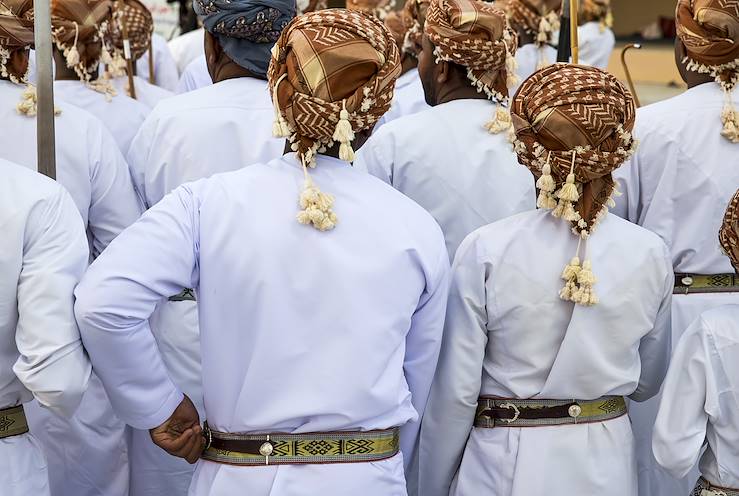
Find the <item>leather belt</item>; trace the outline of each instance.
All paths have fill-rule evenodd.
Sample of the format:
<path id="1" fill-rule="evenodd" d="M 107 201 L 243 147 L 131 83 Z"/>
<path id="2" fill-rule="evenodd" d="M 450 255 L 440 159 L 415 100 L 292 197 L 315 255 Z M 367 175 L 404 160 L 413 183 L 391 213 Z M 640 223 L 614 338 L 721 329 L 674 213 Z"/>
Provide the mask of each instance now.
<path id="1" fill-rule="evenodd" d="M 29 432 L 29 430 L 23 406 L 22 404 L 17 406 L 4 409 L 0 409 L 0 438 L 5 438 L 20 435 Z"/>
<path id="2" fill-rule="evenodd" d="M 692 495 L 697 496 L 739 496 L 739 489 L 727 488 L 713 485 L 703 477 L 700 477 L 696 485 Z"/>
<path id="3" fill-rule="evenodd" d="M 221 463 L 246 466 L 257 466 L 287 464 L 316 464 L 366 462 L 378 461 L 395 456 L 399 450 L 399 428 L 361 432 L 356 431 L 294 434 L 279 433 L 269 434 L 234 434 L 215 431 L 210 429 L 206 421 L 203 431 L 206 441 L 206 446 L 201 457 L 205 460 Z"/>
<path id="4" fill-rule="evenodd" d="M 675 284 L 673 294 L 695 294 L 718 293 L 730 293 L 739 292 L 739 276 L 736 274 L 719 274 L 707 275 L 680 273 L 675 275 Z"/>
<path id="5" fill-rule="evenodd" d="M 184 301 L 196 301 L 196 296 L 195 298 L 194 290 L 189 288 L 184 288 L 179 294 L 175 295 L 169 297 L 168 300 L 173 302 Z"/>
<path id="6" fill-rule="evenodd" d="M 599 422 L 613 419 L 627 414 L 626 402 L 622 396 L 605 396 L 596 400 L 581 401 L 577 400 L 517 399 L 508 399 L 489 397 L 479 397 L 477 411 L 475 419 L 475 427 L 485 428 L 504 427 L 532 427 L 566 425 Z"/>

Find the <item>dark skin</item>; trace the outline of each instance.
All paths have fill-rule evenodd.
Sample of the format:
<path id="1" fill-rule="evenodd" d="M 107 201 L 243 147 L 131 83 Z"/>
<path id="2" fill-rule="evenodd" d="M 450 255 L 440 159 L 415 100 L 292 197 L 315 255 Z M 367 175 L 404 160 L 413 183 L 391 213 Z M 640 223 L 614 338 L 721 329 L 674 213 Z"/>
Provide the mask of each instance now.
<path id="1" fill-rule="evenodd" d="M 74 69 L 68 67 L 64 55 L 58 49 L 54 48 L 53 50 L 54 70 L 55 68 L 54 79 L 59 81 L 68 80 L 80 80 Z M 90 80 L 93 81 L 98 79 L 98 70 L 90 72 Z"/>
<path id="2" fill-rule="evenodd" d="M 150 437 L 155 444 L 171 455 L 185 459 L 188 463 L 193 464 L 198 460 L 205 446 L 205 440 L 197 411 L 190 399 L 185 395 L 181 402 L 169 418 L 163 424 L 150 430 Z"/>
<path id="3" fill-rule="evenodd" d="M 208 71 L 214 83 L 230 79 L 245 77 L 250 77 L 263 80 L 267 80 L 264 76 L 255 74 L 234 62 L 225 52 L 218 41 L 217 37 L 205 30 L 204 42 L 205 54 Z"/>
<path id="4" fill-rule="evenodd" d="M 675 59 L 678 70 L 682 78 L 689 88 L 693 88 L 702 84 L 714 82 L 714 78 L 706 74 L 700 74 L 696 72 L 690 71 L 687 68 L 687 62 L 682 62 L 687 55 L 687 53 L 684 45 L 680 39 L 676 37 L 675 46 Z"/>
<path id="5" fill-rule="evenodd" d="M 456 100 L 467 99 L 487 99 L 485 94 L 477 91 L 471 84 L 467 76 L 467 70 L 463 67 L 453 63 L 441 61 L 437 64 L 433 55 L 434 47 L 425 34 L 422 43 L 422 49 L 418 61 L 418 68 L 424 91 L 427 104 L 434 106 Z"/>
<path id="6" fill-rule="evenodd" d="M 363 146 L 372 134 L 372 129 L 366 129 L 361 131 L 355 131 L 355 138 L 352 142 L 352 147 L 356 152 Z M 325 152 L 320 154 L 321 155 L 327 156 L 335 158 L 339 158 L 340 143 L 335 143 L 332 147 L 327 149 Z M 286 140 L 284 152 L 285 154 L 293 152 L 290 141 Z"/>
<path id="7" fill-rule="evenodd" d="M 418 61 L 415 57 L 405 54 L 401 62 L 401 75 L 406 73 L 418 66 Z"/>

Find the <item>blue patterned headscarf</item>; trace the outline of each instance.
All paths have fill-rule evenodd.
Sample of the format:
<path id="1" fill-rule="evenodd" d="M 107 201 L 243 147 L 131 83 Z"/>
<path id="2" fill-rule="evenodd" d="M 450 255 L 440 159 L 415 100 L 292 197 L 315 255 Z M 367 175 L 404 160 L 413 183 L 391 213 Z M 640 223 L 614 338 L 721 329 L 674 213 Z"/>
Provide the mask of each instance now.
<path id="1" fill-rule="evenodd" d="M 266 77 L 270 59 L 270 51 L 283 29 L 296 14 L 296 0 L 193 0 L 193 8 L 202 21 L 205 29 L 216 36 L 222 48 L 233 61 L 253 73 Z"/>

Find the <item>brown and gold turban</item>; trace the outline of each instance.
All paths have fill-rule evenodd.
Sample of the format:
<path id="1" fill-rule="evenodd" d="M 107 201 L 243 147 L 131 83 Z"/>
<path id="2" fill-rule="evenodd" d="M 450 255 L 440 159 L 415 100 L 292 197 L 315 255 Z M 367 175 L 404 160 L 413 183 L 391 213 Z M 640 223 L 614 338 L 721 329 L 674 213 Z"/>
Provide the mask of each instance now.
<path id="1" fill-rule="evenodd" d="M 65 56 L 68 67 L 73 68 L 82 81 L 90 82 L 90 73 L 96 70 L 100 62 L 110 63 L 112 60 L 105 44 L 107 34 L 108 24 L 112 16 L 112 0 L 51 0 L 51 9 L 52 37 L 56 46 Z"/>
<path id="2" fill-rule="evenodd" d="M 726 211 L 722 225 L 719 232 L 719 240 L 724 253 L 730 258 L 732 265 L 737 273 L 739 273 L 739 190 L 737 190 L 730 202 Z"/>
<path id="3" fill-rule="evenodd" d="M 402 54 L 406 54 L 404 48 L 406 36 L 406 26 L 401 12 L 391 11 L 386 17 L 384 21 L 385 25 L 388 29 Z"/>
<path id="4" fill-rule="evenodd" d="M 491 4 L 476 0 L 433 0 L 428 8 L 424 31 L 433 45 L 437 62 L 443 60 L 468 68 L 468 77 L 476 88 L 490 99 L 504 105 L 508 102 L 508 87 L 515 85 L 515 61 L 514 57 L 518 42 L 516 33 L 508 26 L 505 13 Z M 500 106 L 494 119 L 486 125 L 493 134 L 509 128 L 510 119 Z"/>
<path id="5" fill-rule="evenodd" d="M 616 185 L 610 174 L 632 155 L 636 148 L 636 143 L 631 134 L 635 119 L 635 103 L 629 91 L 611 74 L 593 67 L 558 63 L 538 71 L 523 83 L 514 98 L 511 110 L 515 132 L 514 147 L 520 163 L 528 167 L 537 179 L 537 187 L 540 191 L 537 207 L 553 210 L 553 215 L 570 222 L 574 233 L 586 240 L 606 212 Z M 573 272 L 579 269 L 579 253 L 566 270 L 567 285 L 562 292 L 562 298 L 582 304 L 593 304 L 597 302 L 592 290 L 590 262 L 586 261 L 582 268 L 584 277 L 579 286 L 572 278 Z"/>
<path id="6" fill-rule="evenodd" d="M 613 23 L 613 19 L 610 0 L 581 0 L 580 7 L 580 15 L 579 20 L 581 25 L 590 22 L 598 22 L 601 26 L 601 31 L 612 27 Z"/>
<path id="7" fill-rule="evenodd" d="M 422 40 L 427 11 L 431 0 L 406 0 L 403 10 L 402 17 L 405 24 L 406 35 L 404 43 L 404 52 L 418 58 L 422 48 Z"/>
<path id="8" fill-rule="evenodd" d="M 13 83 L 22 83 L 26 81 L 28 70 L 29 50 L 34 42 L 34 30 L 32 16 L 33 0 L 0 0 L 0 76 L 10 79 Z"/>
<path id="9" fill-rule="evenodd" d="M 134 61 L 143 56 L 150 47 L 154 26 L 152 15 L 148 8 L 138 0 L 117 0 L 114 5 L 114 16 L 109 31 L 110 37 L 115 50 L 120 53 L 125 53 L 123 30 L 123 23 L 125 23 L 128 33 L 128 37 L 130 49 L 130 58 Z"/>
<path id="10" fill-rule="evenodd" d="M 361 12 L 341 9 L 330 9 L 304 15 L 295 19 L 285 28 L 272 51 L 272 58 L 268 74 L 269 87 L 276 110 L 275 135 L 288 138 L 305 168 L 315 166 L 315 155 L 323 148 L 340 143 L 340 159 L 352 162 L 355 155 L 351 146 L 355 131 L 370 129 L 391 106 L 396 79 L 401 71 L 398 47 L 387 29 L 379 19 Z M 301 223 L 310 224 L 321 230 L 332 229 L 337 221 L 331 209 L 333 198 L 318 191 L 311 181 L 306 168 L 306 188 L 301 197 L 301 210 L 298 219 Z"/>
<path id="11" fill-rule="evenodd" d="M 396 0 L 346 0 L 346 8 L 349 10 L 361 11 L 367 14 L 372 15 L 384 21 L 388 14 L 394 11 L 396 6 Z"/>
<path id="12" fill-rule="evenodd" d="M 735 109 L 731 99 L 731 93 L 739 81 L 739 2 L 735 0 L 679 0 L 676 12 L 676 22 L 677 34 L 687 53 L 687 69 L 713 77 L 726 93 L 726 103 L 721 116 L 723 126 L 722 135 L 734 143 L 739 143 L 739 112 Z"/>
<path id="13" fill-rule="evenodd" d="M 534 43 L 538 46 L 549 43 L 554 32 L 559 30 L 559 18 L 561 7 L 561 0 L 505 0 L 502 5 L 506 12 L 512 29 L 518 33 L 523 32 L 533 37 Z"/>

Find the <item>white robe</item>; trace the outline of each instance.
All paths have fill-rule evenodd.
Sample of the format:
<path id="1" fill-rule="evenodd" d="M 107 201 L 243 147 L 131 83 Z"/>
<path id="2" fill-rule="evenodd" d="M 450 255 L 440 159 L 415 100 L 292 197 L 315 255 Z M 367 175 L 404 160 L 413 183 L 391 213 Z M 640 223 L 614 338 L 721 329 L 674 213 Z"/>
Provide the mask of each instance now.
<path id="1" fill-rule="evenodd" d="M 531 43 L 518 48 L 515 57 L 518 67 L 516 74 L 518 78 L 518 82 L 514 88 L 509 89 L 509 95 L 512 97 L 523 82 L 535 72 L 536 72 L 541 64 L 549 65 L 557 61 L 557 50 L 548 44 L 538 49 L 535 44 Z"/>
<path id="2" fill-rule="evenodd" d="M 615 35 L 609 27 L 602 31 L 600 22 L 589 22 L 582 25 L 578 28 L 579 44 L 579 63 L 583 65 L 590 65 L 605 70 L 607 70 L 612 53 L 615 47 Z"/>
<path id="3" fill-rule="evenodd" d="M 589 400 L 608 395 L 624 395 L 641 402 L 657 393 L 667 368 L 670 345 L 670 302 L 673 280 L 667 249 L 658 237 L 609 213 L 586 244 L 598 282 L 594 288 L 601 302 L 593 307 L 576 306 L 559 298 L 562 268 L 574 255 L 578 242 L 567 223 L 553 217 L 549 211 L 529 211 L 481 228 L 466 238 L 455 257 L 441 356 L 423 424 L 420 446 L 420 495 L 425 496 L 538 496 L 635 496 L 637 485 L 635 456 L 630 422 L 626 416 L 600 423 L 530 428 L 472 428 L 478 397 L 565 399 Z"/>
<path id="4" fill-rule="evenodd" d="M 624 196 L 616 198 L 615 213 L 656 233 L 665 241 L 670 250 L 675 273 L 717 274 L 734 272 L 730 262 L 721 252 L 717 234 L 727 205 L 739 185 L 739 157 L 739 145 L 733 144 L 720 135 L 721 123 L 720 118 L 724 97 L 717 85 L 710 83 L 697 86 L 676 97 L 638 109 L 634 135 L 641 143 L 631 162 L 623 165 L 614 175 Z M 690 493 L 698 473 L 696 468 L 685 478 L 677 480 L 659 467 L 652 454 L 651 437 L 659 401 L 655 399 L 632 410 L 640 467 L 640 496 L 670 496 Z M 673 299 L 673 342 L 677 343 L 684 330 L 705 310 L 726 304 L 739 303 L 739 293 L 676 295 Z M 739 107 L 739 90 L 734 90 L 733 99 Z"/>
<path id="5" fill-rule="evenodd" d="M 54 84 L 54 99 L 64 101 L 88 111 L 102 121 L 114 137 L 121 152 L 125 155 L 133 138 L 149 112 L 149 108 L 145 105 L 130 98 L 121 92 L 107 101 L 106 96 L 90 88 L 80 81 L 74 80 L 56 80 Z"/>
<path id="6" fill-rule="evenodd" d="M 168 195 L 114 242 L 92 266 L 77 290 L 76 313 L 87 350 L 107 388 L 117 412 L 130 424 L 140 429 L 156 426 L 169 416 L 181 398 L 158 353 L 147 319 L 159 302 L 183 287 L 196 287 L 200 314 L 205 409 L 210 426 L 225 432 L 313 432 L 378 429 L 401 425 L 401 447 L 407 460 L 411 460 L 438 355 L 447 296 L 448 260 L 440 229 L 426 212 L 390 187 L 336 159 L 320 156 L 311 176 L 324 192 L 333 194 L 340 224 L 331 232 L 321 232 L 296 222 L 296 202 L 303 185 L 303 170 L 293 154 L 186 185 Z M 239 467 L 199 461 L 190 491 L 191 496 L 237 494 L 288 496 L 312 494 L 405 496 L 402 455 L 381 462 L 334 465 Z"/>
<path id="7" fill-rule="evenodd" d="M 170 51 L 168 43 L 164 37 L 155 33 L 152 36 L 152 42 L 154 57 L 154 85 L 171 92 L 175 92 L 179 78 L 179 71 L 177 63 Z M 148 50 L 136 62 L 137 75 L 149 82 L 149 53 Z"/>
<path id="8" fill-rule="evenodd" d="M 137 186 L 147 206 L 153 206 L 173 189 L 186 182 L 210 176 L 215 173 L 233 170 L 258 162 L 265 162 L 282 155 L 285 141 L 273 138 L 271 132 L 274 113 L 265 81 L 249 78 L 240 78 L 222 82 L 205 89 L 179 96 L 164 102 L 152 112 L 134 141 L 129 154 L 130 166 Z M 192 398 L 199 410 L 203 412 L 197 306 L 192 301 L 178 301 L 159 304 L 150 322 L 166 365 L 177 386 Z M 171 457 L 153 445 L 146 431 L 135 431 L 131 434 L 132 496 L 175 496 L 186 492 L 193 468 L 182 460 Z"/>
<path id="9" fill-rule="evenodd" d="M 182 74 L 189 63 L 196 58 L 204 54 L 204 28 L 199 28 L 176 37 L 168 42 L 168 46 L 174 60 L 175 60 L 179 73 Z"/>
<path id="10" fill-rule="evenodd" d="M 47 408 L 61 415 L 73 415 L 86 389 L 92 370 L 84 350 L 73 314 L 73 290 L 87 267 L 88 253 L 83 224 L 72 200 L 62 187 L 34 172 L 0 158 L 0 224 L 2 228 L 0 239 L 0 382 L 0 409 L 28 403 L 35 397 Z M 26 434 L 0 439 L 0 490 L 4 496 L 50 496 L 46 458 L 32 431 Z"/>
<path id="11" fill-rule="evenodd" d="M 428 109 L 429 105 L 426 102 L 423 86 L 417 69 L 414 68 L 399 77 L 396 82 L 395 91 L 391 107 L 386 114 L 382 116 L 375 126 L 375 131 L 384 124 L 404 116 L 410 115 Z"/>
<path id="12" fill-rule="evenodd" d="M 201 55 L 190 62 L 182 73 L 176 89 L 176 93 L 180 94 L 189 92 L 204 87 L 211 86 L 213 82 L 208 70 L 205 55 Z"/>
<path id="13" fill-rule="evenodd" d="M 739 305 L 727 305 L 703 313 L 685 332 L 677 344 L 665 382 L 657 420 L 654 428 L 653 449 L 657 461 L 678 479 L 686 477 L 700 457 L 700 472 L 711 483 L 722 487 L 739 488 L 739 362 Z"/>
<path id="14" fill-rule="evenodd" d="M 173 96 L 175 94 L 158 86 L 150 84 L 147 79 L 138 76 L 134 76 L 134 84 L 137 101 L 145 105 L 149 109 L 153 109 L 160 101 Z M 129 95 L 129 83 L 127 75 L 110 80 L 120 95 Z"/>
<path id="15" fill-rule="evenodd" d="M 486 224 L 535 207 L 536 196 L 533 177 L 527 169 L 519 164 L 505 133 L 494 135 L 485 130 L 484 124 L 491 119 L 495 111 L 496 105 L 486 100 L 472 99 L 452 101 L 394 121 L 380 128 L 358 152 L 355 167 L 365 170 L 391 185 L 415 201 L 432 214 L 444 232 L 450 261 L 461 242 L 469 233 Z"/>

